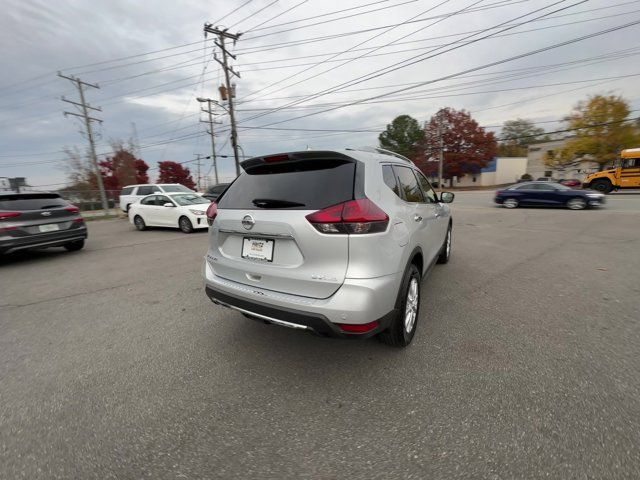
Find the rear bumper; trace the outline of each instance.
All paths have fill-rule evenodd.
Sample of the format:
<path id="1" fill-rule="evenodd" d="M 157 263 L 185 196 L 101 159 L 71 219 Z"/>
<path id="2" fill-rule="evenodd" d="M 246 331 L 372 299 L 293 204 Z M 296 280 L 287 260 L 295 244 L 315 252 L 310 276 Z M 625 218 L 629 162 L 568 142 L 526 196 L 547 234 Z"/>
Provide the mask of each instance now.
<path id="1" fill-rule="evenodd" d="M 367 338 L 386 329 L 396 312 L 395 305 L 400 284 L 401 274 L 387 276 L 370 279 L 348 279 L 331 297 L 324 299 L 316 299 L 275 292 L 227 280 L 216 275 L 205 258 L 204 266 L 205 288 L 207 294 L 213 302 L 257 317 L 268 322 L 285 326 L 310 330 L 325 336 Z M 364 334 L 346 334 L 335 324 L 366 324 L 377 320 L 378 327 Z"/>
<path id="2" fill-rule="evenodd" d="M 5 253 L 9 253 L 25 249 L 31 249 L 61 246 L 70 242 L 86 239 L 88 235 L 86 226 L 81 228 L 74 228 L 69 230 L 19 237 L 7 237 L 0 240 L 0 252 Z"/>

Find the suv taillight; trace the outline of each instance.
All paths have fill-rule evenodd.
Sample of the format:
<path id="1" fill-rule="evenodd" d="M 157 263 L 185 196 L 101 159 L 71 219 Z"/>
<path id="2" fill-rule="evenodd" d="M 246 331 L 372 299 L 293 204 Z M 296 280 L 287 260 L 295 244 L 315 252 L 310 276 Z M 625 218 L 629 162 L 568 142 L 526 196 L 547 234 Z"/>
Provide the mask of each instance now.
<path id="1" fill-rule="evenodd" d="M 6 219 L 13 218 L 17 217 L 21 215 L 21 212 L 4 211 L 0 211 L 0 220 L 4 220 Z"/>
<path id="2" fill-rule="evenodd" d="M 71 206 L 65 207 L 64 211 L 65 210 L 72 213 L 79 213 L 79 208 L 73 205 L 69 205 Z"/>
<path id="3" fill-rule="evenodd" d="M 386 230 L 389 220 L 388 215 L 370 200 L 366 198 L 362 199 L 352 200 L 320 210 L 306 216 L 306 218 L 319 232 L 327 234 L 365 234 L 382 232 Z"/>
<path id="4" fill-rule="evenodd" d="M 212 202 L 208 207 L 206 212 L 207 220 L 208 225 L 211 226 L 216 217 L 218 212 L 217 208 L 217 204 L 216 202 Z"/>

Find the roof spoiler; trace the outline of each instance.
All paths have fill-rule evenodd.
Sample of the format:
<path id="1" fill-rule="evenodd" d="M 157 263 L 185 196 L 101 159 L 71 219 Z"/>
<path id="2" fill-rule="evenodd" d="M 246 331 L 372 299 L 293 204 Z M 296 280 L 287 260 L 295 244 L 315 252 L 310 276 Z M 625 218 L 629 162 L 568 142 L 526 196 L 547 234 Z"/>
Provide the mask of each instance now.
<path id="1" fill-rule="evenodd" d="M 298 152 L 283 153 L 251 158 L 239 163 L 246 172 L 259 166 L 278 163 L 281 164 L 293 163 L 310 160 L 341 160 L 355 162 L 355 159 L 339 152 L 331 151 L 302 151 Z"/>

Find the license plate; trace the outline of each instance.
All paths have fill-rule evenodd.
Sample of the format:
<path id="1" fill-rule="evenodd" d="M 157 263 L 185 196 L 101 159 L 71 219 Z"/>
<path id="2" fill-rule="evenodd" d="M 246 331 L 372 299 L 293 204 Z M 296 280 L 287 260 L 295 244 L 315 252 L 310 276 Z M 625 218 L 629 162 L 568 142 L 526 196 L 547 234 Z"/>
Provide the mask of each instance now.
<path id="1" fill-rule="evenodd" d="M 255 238 L 243 238 L 242 257 L 251 259 L 272 262 L 273 256 L 274 240 Z"/>
<path id="2" fill-rule="evenodd" d="M 59 229 L 59 225 L 57 224 L 48 224 L 44 225 L 40 225 L 39 227 L 39 231 L 41 232 L 45 232 L 58 231 Z"/>

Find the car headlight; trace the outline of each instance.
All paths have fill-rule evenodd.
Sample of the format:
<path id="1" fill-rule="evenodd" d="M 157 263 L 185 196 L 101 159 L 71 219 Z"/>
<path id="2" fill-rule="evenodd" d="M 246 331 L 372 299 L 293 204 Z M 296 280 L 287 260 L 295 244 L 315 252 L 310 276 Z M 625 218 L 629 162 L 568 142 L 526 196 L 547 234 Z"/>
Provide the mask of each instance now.
<path id="1" fill-rule="evenodd" d="M 195 215 L 205 215 L 206 212 L 204 210 L 200 210 L 190 209 L 188 210 Z"/>

